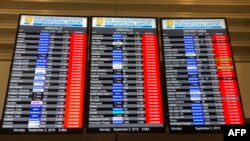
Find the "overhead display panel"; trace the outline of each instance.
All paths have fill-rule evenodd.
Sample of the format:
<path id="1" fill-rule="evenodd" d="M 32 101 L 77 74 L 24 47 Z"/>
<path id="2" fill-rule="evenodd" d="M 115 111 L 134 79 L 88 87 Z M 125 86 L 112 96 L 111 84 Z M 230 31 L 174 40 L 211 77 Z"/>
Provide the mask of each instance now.
<path id="1" fill-rule="evenodd" d="M 168 115 L 170 124 L 170 131 L 174 133 L 200 133 L 208 132 L 208 133 L 221 131 L 223 125 L 238 124 L 244 124 L 244 119 L 240 97 L 239 90 L 231 48 L 228 34 L 225 19 L 162 19 L 161 22 L 163 47 L 166 82 Z"/>
<path id="2" fill-rule="evenodd" d="M 159 63 L 158 41 L 157 37 L 156 18 L 129 18 L 107 17 L 94 17 L 92 18 L 90 68 L 90 81 L 89 100 L 88 117 L 87 132 L 157 132 L 164 131 L 162 105 L 162 98 Z"/>
<path id="3" fill-rule="evenodd" d="M 2 132 L 25 133 L 81 133 L 83 130 L 83 114 L 85 75 L 87 32 L 87 17 L 73 17 L 51 16 L 25 15 L 21 15 L 17 35 L 10 75 L 3 115 Z"/>

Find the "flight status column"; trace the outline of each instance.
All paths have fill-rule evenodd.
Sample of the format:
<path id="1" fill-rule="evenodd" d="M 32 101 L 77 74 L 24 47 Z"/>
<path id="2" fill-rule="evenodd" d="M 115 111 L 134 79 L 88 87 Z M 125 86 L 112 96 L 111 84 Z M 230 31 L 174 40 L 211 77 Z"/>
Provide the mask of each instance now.
<path id="1" fill-rule="evenodd" d="M 119 18 L 93 17 L 92 20 L 91 51 L 90 60 L 90 84 L 87 132 L 151 132 L 164 131 L 162 108 L 162 96 L 160 80 L 159 59 L 158 44 L 156 24 L 156 19 L 152 18 Z"/>
<path id="2" fill-rule="evenodd" d="M 26 133 L 81 133 L 83 130 L 84 88 L 87 41 L 87 18 L 81 17 L 40 16 L 21 15 L 13 58 L 12 66 L 10 74 L 8 89 L 3 117 L 2 128 L 3 132 Z"/>
<path id="3" fill-rule="evenodd" d="M 214 132 L 221 131 L 223 125 L 234 124 L 244 124 L 244 118 L 240 98 L 238 85 L 233 58 L 225 21 L 224 19 L 162 19 L 162 28 L 163 48 L 165 64 L 165 70 L 169 120 L 170 124 L 170 131 L 175 133 L 210 132 Z"/>

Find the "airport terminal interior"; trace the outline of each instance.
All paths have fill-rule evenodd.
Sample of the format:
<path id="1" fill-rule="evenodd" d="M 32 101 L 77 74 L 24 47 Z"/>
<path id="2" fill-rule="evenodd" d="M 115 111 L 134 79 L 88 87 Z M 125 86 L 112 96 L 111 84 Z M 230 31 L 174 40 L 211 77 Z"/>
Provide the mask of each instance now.
<path id="1" fill-rule="evenodd" d="M 152 32 L 159 35 L 159 41 L 156 41 L 160 48 L 163 48 L 164 42 L 161 34 L 164 30 L 161 29 L 163 19 L 170 19 L 171 22 L 175 22 L 174 19 L 222 19 L 226 21 L 226 30 L 222 32 L 229 33 L 234 63 L 237 74 L 239 90 L 242 104 L 242 113 L 246 123 L 250 123 L 250 0 L 161 0 L 1 0 L 0 9 L 0 119 L 2 123 L 8 84 L 10 77 L 11 65 L 15 48 L 16 38 L 20 29 L 25 31 L 26 28 L 19 27 L 19 22 L 20 14 L 32 16 L 39 16 L 76 17 L 81 17 L 90 19 L 86 23 L 83 35 L 71 35 L 71 37 L 77 38 L 81 36 L 89 36 L 86 34 L 98 34 L 99 28 L 95 28 L 94 24 L 89 24 L 91 20 L 99 23 L 96 27 L 100 26 L 105 18 L 113 18 L 117 17 L 130 18 L 147 18 L 152 19 L 156 18 L 156 22 L 154 26 L 159 27 L 147 31 L 142 28 L 137 32 Z M 180 141 L 184 140 L 189 141 L 223 141 L 223 134 L 209 133 L 199 134 L 197 130 L 187 134 L 170 134 L 169 131 L 167 117 L 166 119 L 167 108 L 163 108 L 164 132 L 144 132 L 140 133 L 134 132 L 118 133 L 94 132 L 98 130 L 89 130 L 91 133 L 86 133 L 87 128 L 80 128 L 83 132 L 79 134 L 75 132 L 63 134 L 39 133 L 35 134 L 27 133 L 8 133 L 0 134 L 0 140 L 15 141 L 13 140 L 25 141 L 29 140 L 36 141 L 49 141 L 55 140 L 66 141 L 70 140 L 79 141 L 139 141 Z M 83 73 L 89 69 L 91 63 L 88 57 L 93 54 L 89 53 L 85 54 L 87 62 L 86 66 L 83 70 Z M 91 36 L 90 39 L 85 38 L 86 42 L 85 46 L 89 46 L 92 42 L 87 40 L 94 39 L 98 40 L 100 36 Z M 163 64 L 164 61 L 163 50 L 159 56 L 158 67 Z M 78 84 L 86 88 L 84 85 L 90 82 L 89 77 L 86 77 L 85 83 Z M 120 35 L 116 34 L 110 38 L 120 39 Z M 163 105 L 167 101 L 167 97 L 163 96 Z M 82 120 L 84 127 L 87 127 L 87 121 Z M 166 95 L 166 89 L 162 89 L 162 95 Z M 45 32 L 39 36 L 48 37 Z M 113 87 L 120 86 L 117 82 Z M 111 31 L 106 31 L 105 35 L 109 33 Z M 121 53 L 116 50 L 115 54 Z M 94 17 L 101 17 L 94 20 Z M 85 103 L 88 97 L 85 96 Z M 26 18 L 26 23 L 30 20 Z M 83 53 L 88 51 L 83 49 Z M 82 106 L 82 110 L 87 108 Z M 190 36 L 184 38 L 187 40 Z M 160 86 L 166 87 L 164 84 Z M 90 113 L 82 115 L 86 116 Z M 115 31 L 121 30 L 120 28 Z M 146 38 L 141 40 L 146 40 Z M 117 97 L 119 92 L 117 92 Z M 87 113 L 87 111 L 82 112 Z"/>

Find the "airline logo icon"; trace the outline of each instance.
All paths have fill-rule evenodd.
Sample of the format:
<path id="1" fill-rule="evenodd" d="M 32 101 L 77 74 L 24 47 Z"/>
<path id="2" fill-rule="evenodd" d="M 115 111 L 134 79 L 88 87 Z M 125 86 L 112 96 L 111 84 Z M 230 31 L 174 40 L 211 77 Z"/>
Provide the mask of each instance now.
<path id="1" fill-rule="evenodd" d="M 95 22 L 97 27 L 104 27 L 105 21 L 105 19 L 103 18 L 96 18 Z"/>
<path id="2" fill-rule="evenodd" d="M 31 16 L 25 16 L 24 19 L 24 24 L 28 25 L 32 25 L 34 18 Z"/>
<path id="3" fill-rule="evenodd" d="M 165 27 L 168 29 L 173 29 L 174 27 L 174 20 L 166 20 L 165 23 Z"/>

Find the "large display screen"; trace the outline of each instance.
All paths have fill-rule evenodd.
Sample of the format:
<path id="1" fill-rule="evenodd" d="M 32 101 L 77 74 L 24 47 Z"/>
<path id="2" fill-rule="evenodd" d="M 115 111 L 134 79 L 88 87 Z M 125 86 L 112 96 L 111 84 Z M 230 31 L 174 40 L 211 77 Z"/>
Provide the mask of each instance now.
<path id="1" fill-rule="evenodd" d="M 170 131 L 174 133 L 183 133 L 214 132 L 218 132 L 222 130 L 222 125 L 235 124 L 244 124 L 244 119 L 240 97 L 239 90 L 231 48 L 228 34 L 225 19 L 162 19 L 161 22 L 164 59 L 165 67 L 167 103 L 170 126 Z"/>
<path id="2" fill-rule="evenodd" d="M 163 125 L 162 98 L 159 63 L 158 41 L 157 37 L 156 18 L 127 18 L 105 17 L 92 17 L 90 65 L 90 79 L 89 102 L 88 115 L 87 132 L 153 132 L 164 131 Z"/>
<path id="3" fill-rule="evenodd" d="M 11 68 L 9 82 L 5 104 L 2 127 L 2 132 L 25 133 L 79 133 L 83 132 L 83 114 L 85 75 L 87 32 L 87 17 L 72 17 L 50 16 L 21 15 L 17 35 L 15 49 L 13 55 L 13 60 Z"/>

